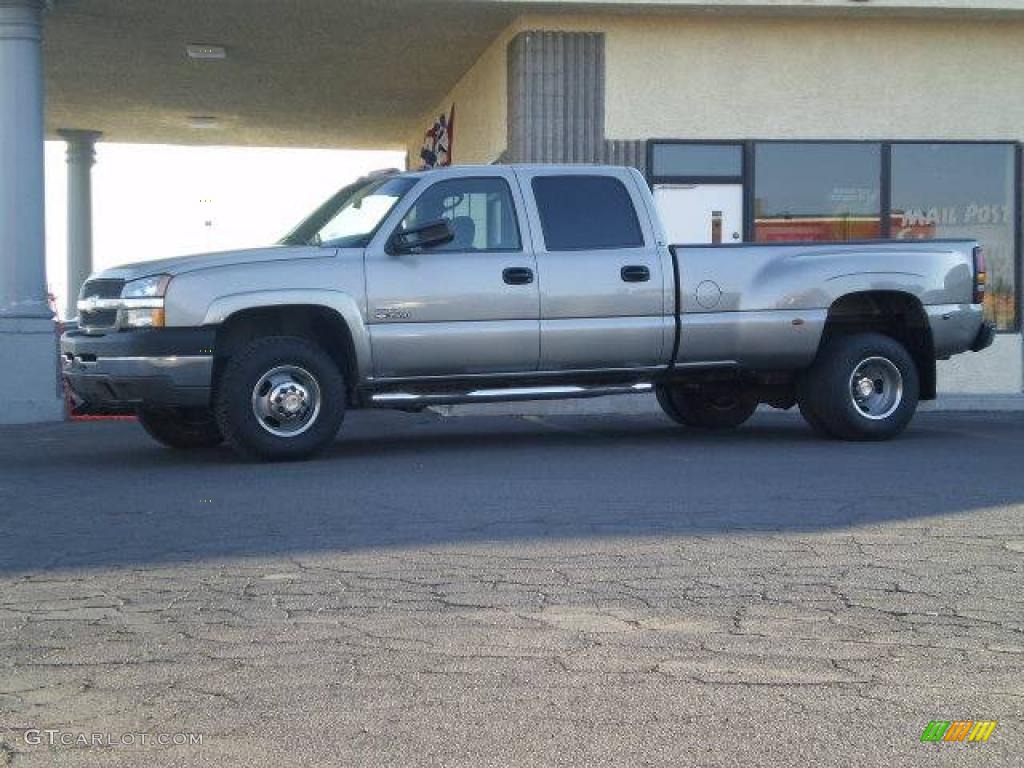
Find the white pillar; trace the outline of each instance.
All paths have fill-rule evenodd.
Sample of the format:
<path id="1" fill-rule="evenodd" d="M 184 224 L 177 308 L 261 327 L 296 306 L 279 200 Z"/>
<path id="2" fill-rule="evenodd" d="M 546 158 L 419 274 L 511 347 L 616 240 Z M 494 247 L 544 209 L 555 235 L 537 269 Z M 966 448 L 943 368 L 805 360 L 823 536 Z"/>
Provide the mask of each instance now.
<path id="1" fill-rule="evenodd" d="M 67 229 L 67 297 L 65 318 L 72 319 L 77 316 L 77 298 L 82 285 L 93 270 L 92 197 L 91 169 L 95 162 L 95 143 L 103 135 L 97 131 L 62 129 L 57 132 L 67 143 L 68 212 Z"/>
<path id="2" fill-rule="evenodd" d="M 41 45 L 43 0 L 0 0 L 0 362 L 0 423 L 25 423 L 63 418 L 63 407 L 59 392 L 53 316 L 47 300 L 44 241 L 44 106 Z"/>

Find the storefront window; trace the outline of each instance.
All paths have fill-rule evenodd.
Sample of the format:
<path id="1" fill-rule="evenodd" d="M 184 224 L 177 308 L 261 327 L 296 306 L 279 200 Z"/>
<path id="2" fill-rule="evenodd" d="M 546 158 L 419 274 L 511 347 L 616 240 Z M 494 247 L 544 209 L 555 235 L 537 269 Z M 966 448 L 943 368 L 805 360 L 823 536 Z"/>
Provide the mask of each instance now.
<path id="1" fill-rule="evenodd" d="M 879 144 L 845 143 L 782 143 L 759 143 L 755 145 L 754 202 L 755 240 L 761 242 L 798 241 L 838 241 L 881 238 L 881 148 Z"/>
<path id="2" fill-rule="evenodd" d="M 970 238 L 979 240 L 985 250 L 989 275 L 989 289 L 986 304 L 987 315 L 1002 330 L 1012 330 L 1017 326 L 1015 249 L 1016 231 L 1014 190 L 1015 176 L 1015 147 L 1007 144 L 893 144 L 892 149 L 892 237 L 905 239 Z"/>
<path id="3" fill-rule="evenodd" d="M 743 175 L 743 147 L 737 144 L 691 143 L 659 143 L 654 145 L 652 156 L 652 175 L 656 177 L 696 177 L 700 178 L 739 177 Z"/>

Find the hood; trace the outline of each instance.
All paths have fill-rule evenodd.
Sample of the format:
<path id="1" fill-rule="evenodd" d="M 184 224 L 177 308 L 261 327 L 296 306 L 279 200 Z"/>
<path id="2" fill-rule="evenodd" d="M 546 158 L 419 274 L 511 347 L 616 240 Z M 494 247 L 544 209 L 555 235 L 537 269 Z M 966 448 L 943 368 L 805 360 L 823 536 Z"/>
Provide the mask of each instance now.
<path id="1" fill-rule="evenodd" d="M 264 248 L 248 249 L 191 255 L 123 265 L 101 272 L 101 277 L 129 280 L 137 279 L 157 274 L 177 275 L 191 271 L 249 263 L 330 257 L 335 254 L 336 249 L 311 246 L 276 246 Z"/>

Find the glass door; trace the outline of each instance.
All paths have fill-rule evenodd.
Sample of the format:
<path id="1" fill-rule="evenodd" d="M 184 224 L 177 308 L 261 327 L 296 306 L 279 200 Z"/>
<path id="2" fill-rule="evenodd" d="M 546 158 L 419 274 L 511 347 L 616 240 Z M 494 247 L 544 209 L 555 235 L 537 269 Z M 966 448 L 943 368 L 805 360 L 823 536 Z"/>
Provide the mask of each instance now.
<path id="1" fill-rule="evenodd" d="M 670 244 L 693 244 L 738 243 L 743 241 L 743 186 L 739 184 L 656 184 L 654 188 L 655 204 Z"/>

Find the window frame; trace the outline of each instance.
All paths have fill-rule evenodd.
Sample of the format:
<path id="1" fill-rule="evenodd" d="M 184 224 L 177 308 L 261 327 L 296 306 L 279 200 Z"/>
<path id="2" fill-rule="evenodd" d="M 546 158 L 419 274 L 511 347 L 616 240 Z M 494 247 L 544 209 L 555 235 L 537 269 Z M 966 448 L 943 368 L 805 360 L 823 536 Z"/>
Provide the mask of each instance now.
<path id="1" fill-rule="evenodd" d="M 394 237 L 402 230 L 402 223 L 423 197 L 433 189 L 442 184 L 449 184 L 461 182 L 484 181 L 498 182 L 504 186 L 511 209 L 518 247 L 512 248 L 493 248 L 466 250 L 438 250 L 434 247 L 417 251 L 415 255 L 438 254 L 499 254 L 522 253 L 526 251 L 521 220 L 522 213 L 509 179 L 502 175 L 492 175 L 482 174 L 469 176 L 458 175 L 439 179 L 428 184 L 404 207 L 385 243 L 385 251 L 390 255 L 396 255 L 393 246 Z"/>
<path id="2" fill-rule="evenodd" d="M 709 139 L 651 139 L 647 140 L 645 178 L 652 191 L 657 184 L 675 183 L 698 184 L 741 184 L 743 188 L 743 209 L 744 238 L 742 243 L 724 243 L 713 247 L 725 248 L 755 243 L 755 171 L 756 149 L 758 145 L 780 144 L 846 144 L 875 145 L 880 148 L 880 240 L 890 239 L 892 234 L 892 150 L 895 145 L 980 145 L 1010 147 L 1014 150 L 1014 197 L 1013 201 L 1015 229 L 1013 263 L 1012 268 L 1016 279 L 1015 286 L 1016 315 L 1014 325 L 996 332 L 1019 334 L 1024 326 L 1024 225 L 1024 142 L 1005 139 L 809 139 L 774 138 L 725 140 Z M 743 175 L 739 177 L 714 177 L 658 176 L 653 173 L 654 146 L 662 144 L 738 145 L 743 147 Z M 789 243 L 772 243 L 776 245 L 801 244 L 803 240 Z"/>
<path id="3" fill-rule="evenodd" d="M 647 167 L 649 171 L 648 179 L 651 184 L 719 184 L 728 185 L 743 184 L 748 170 L 748 156 L 746 142 L 741 140 L 724 140 L 720 141 L 689 139 L 648 141 L 647 152 Z M 677 146 L 681 145 L 698 146 L 729 146 L 739 148 L 741 155 L 741 171 L 739 175 L 731 175 L 655 174 L 655 149 L 657 145 Z"/>
<path id="4" fill-rule="evenodd" d="M 554 174 L 535 174 L 528 180 L 538 223 L 540 240 L 545 253 L 573 253 L 593 251 L 606 251 L 640 249 L 647 248 L 647 236 L 638 212 L 638 202 L 624 180 L 615 174 L 603 173 L 558 173 Z M 597 179 L 611 181 L 618 185 L 627 200 L 639 239 L 639 244 L 631 245 L 582 246 L 567 248 L 552 248 L 549 244 L 542 209 L 536 191 L 536 182 L 548 179 L 566 180 Z"/>

